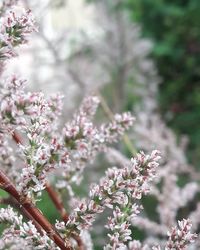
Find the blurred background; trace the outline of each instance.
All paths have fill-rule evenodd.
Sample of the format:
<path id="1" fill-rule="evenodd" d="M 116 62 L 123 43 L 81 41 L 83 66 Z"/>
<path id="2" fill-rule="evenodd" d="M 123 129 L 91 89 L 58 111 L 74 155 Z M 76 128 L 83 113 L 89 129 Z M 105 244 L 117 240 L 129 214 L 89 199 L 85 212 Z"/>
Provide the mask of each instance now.
<path id="1" fill-rule="evenodd" d="M 39 32 L 33 36 L 29 44 L 21 49 L 20 57 L 11 61 L 9 70 L 25 77 L 30 82 L 32 90 L 43 90 L 47 95 L 56 92 L 62 92 L 65 97 L 64 110 L 63 116 L 65 120 L 70 118 L 85 95 L 96 94 L 102 98 L 104 106 L 97 116 L 97 122 L 105 119 L 107 112 L 121 112 L 127 110 L 133 112 L 137 120 L 134 130 L 129 136 L 133 151 L 128 150 L 127 145 L 115 145 L 115 149 L 120 149 L 126 156 L 130 156 L 132 152 L 143 149 L 147 151 L 155 147 L 164 152 L 165 157 L 173 157 L 173 165 L 175 160 L 182 164 L 193 165 L 196 170 L 200 169 L 200 14 L 200 0 L 194 0 L 96 0 L 92 1 L 76 0 L 29 0 L 23 2 L 31 9 L 36 19 Z M 86 173 L 85 188 L 76 188 L 79 195 L 87 194 L 88 184 L 100 177 L 96 174 L 89 178 Z M 154 217 L 152 210 L 153 198 L 147 201 L 149 216 Z M 102 175 L 106 159 L 102 158 L 97 167 Z M 96 229 L 96 249 L 101 245 L 100 234 Z M 49 204 L 45 198 L 41 204 L 42 209 L 48 208 Z M 53 209 L 49 211 L 49 216 L 53 221 L 55 217 Z M 137 237 L 142 238 L 143 234 L 138 231 Z M 187 182 L 182 178 L 181 183 Z"/>

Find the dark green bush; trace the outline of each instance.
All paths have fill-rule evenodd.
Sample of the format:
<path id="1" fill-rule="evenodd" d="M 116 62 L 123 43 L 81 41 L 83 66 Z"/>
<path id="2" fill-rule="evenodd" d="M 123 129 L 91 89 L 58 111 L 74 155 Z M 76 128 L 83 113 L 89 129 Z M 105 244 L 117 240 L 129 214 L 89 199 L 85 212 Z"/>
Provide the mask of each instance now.
<path id="1" fill-rule="evenodd" d="M 163 116 L 170 126 L 175 129 L 178 134 L 188 134 L 190 141 L 188 155 L 193 164 L 200 166 L 200 0 L 126 0 L 126 6 L 129 10 L 134 21 L 137 20 L 142 26 L 144 36 L 151 38 L 155 45 L 152 53 L 157 65 L 159 73 L 163 80 L 163 83 L 160 87 L 160 105 Z"/>

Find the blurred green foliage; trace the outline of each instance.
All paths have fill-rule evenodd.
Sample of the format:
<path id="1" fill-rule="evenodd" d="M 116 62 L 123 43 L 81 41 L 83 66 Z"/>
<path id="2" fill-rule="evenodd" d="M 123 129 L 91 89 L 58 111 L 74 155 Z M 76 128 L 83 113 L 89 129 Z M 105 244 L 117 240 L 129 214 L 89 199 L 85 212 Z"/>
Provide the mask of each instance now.
<path id="1" fill-rule="evenodd" d="M 152 53 L 158 68 L 159 73 L 163 80 L 163 82 L 160 87 L 160 106 L 163 116 L 169 125 L 179 134 L 184 134 L 188 135 L 190 140 L 188 154 L 190 160 L 195 166 L 200 166 L 200 0 L 125 0 L 126 6 L 130 12 L 133 20 L 137 20 L 142 26 L 144 36 L 151 38 L 155 45 Z"/>

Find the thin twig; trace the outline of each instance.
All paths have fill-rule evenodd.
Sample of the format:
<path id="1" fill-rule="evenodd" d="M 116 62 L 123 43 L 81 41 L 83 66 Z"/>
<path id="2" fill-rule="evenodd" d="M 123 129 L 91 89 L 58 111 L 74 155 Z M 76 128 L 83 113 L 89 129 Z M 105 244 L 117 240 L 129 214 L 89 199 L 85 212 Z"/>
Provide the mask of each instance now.
<path id="1" fill-rule="evenodd" d="M 66 223 L 67 222 L 69 217 L 67 212 L 61 199 L 58 193 L 47 183 L 46 184 L 46 190 L 48 193 L 55 206 L 59 212 L 63 221 Z M 72 236 L 76 241 L 78 245 L 79 249 L 80 250 L 84 250 L 84 245 L 80 236 L 76 235 L 77 234 L 72 234 Z"/>
<path id="2" fill-rule="evenodd" d="M 53 202 L 55 206 L 59 212 L 64 222 L 67 222 L 68 220 L 68 215 L 64 207 L 64 205 L 58 193 L 51 187 L 49 183 L 46 183 L 46 191 L 47 191 L 49 196 Z"/>

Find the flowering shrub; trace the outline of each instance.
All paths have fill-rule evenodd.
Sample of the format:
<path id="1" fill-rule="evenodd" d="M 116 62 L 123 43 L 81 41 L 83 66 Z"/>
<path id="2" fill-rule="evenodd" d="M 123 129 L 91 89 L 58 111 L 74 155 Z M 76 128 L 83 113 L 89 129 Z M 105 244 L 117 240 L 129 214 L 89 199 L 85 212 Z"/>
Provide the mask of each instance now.
<path id="1" fill-rule="evenodd" d="M 149 154 L 139 153 L 129 161 L 124 162 L 122 168 L 108 168 L 103 178 L 96 184 L 91 185 L 88 197 L 81 200 L 74 196 L 73 189 L 74 183 L 81 185 L 82 174 L 88 163 L 94 160 L 98 152 L 106 152 L 111 144 L 116 141 L 133 125 L 134 119 L 130 113 L 116 114 L 111 122 L 97 125 L 92 121 L 100 100 L 95 96 L 87 97 L 71 120 L 63 125 L 59 123 L 59 117 L 62 112 L 62 96 L 56 95 L 46 98 L 43 93 L 38 92 L 30 93 L 25 88 L 26 81 L 16 76 L 6 77 L 1 74 L 0 107 L 0 188 L 9 195 L 0 202 L 9 206 L 0 210 L 0 223 L 5 224 L 0 241 L 0 249 L 92 249 L 92 241 L 89 232 L 97 215 L 104 212 L 107 208 L 111 210 L 106 227 L 108 231 L 108 241 L 104 249 L 147 249 L 151 247 L 134 239 L 131 225 L 142 209 L 140 202 L 141 197 L 147 194 L 157 174 L 160 156 L 158 151 L 154 150 Z M 1 7 L 0 53 L 2 72 L 11 57 L 16 56 L 16 47 L 28 41 L 28 36 L 31 32 L 36 30 L 35 23 L 30 11 L 22 11 L 15 7 L 16 1 L 4 1 Z M 168 234 L 169 239 L 164 242 L 165 249 L 185 249 L 187 245 L 195 240 L 196 234 L 191 233 L 191 224 L 189 220 L 178 221 L 178 227 L 173 227 Z M 61 216 L 61 220 L 52 225 L 41 211 L 37 208 L 37 202 L 45 188 Z M 70 197 L 68 201 L 72 211 L 67 212 L 58 191 L 60 189 L 60 194 L 68 192 Z M 161 249 L 159 243 L 155 242 L 152 249 Z M 51 172 L 55 177 L 54 181 L 50 177 Z"/>

